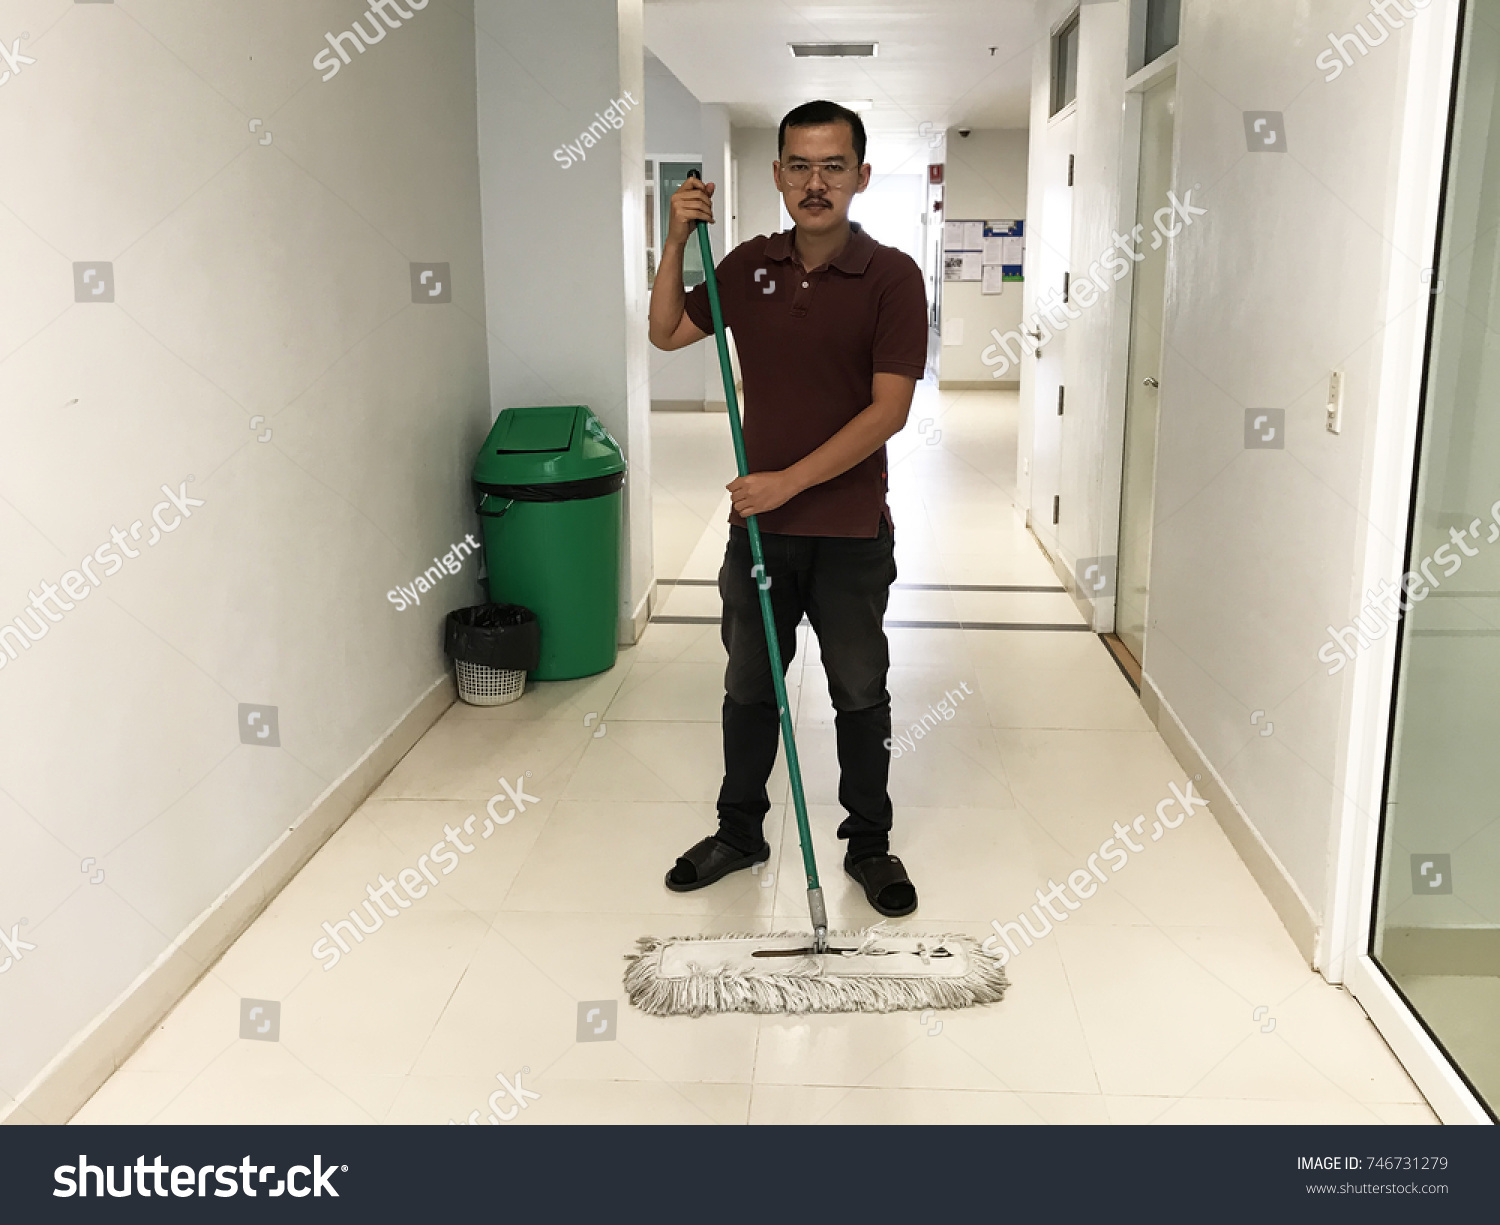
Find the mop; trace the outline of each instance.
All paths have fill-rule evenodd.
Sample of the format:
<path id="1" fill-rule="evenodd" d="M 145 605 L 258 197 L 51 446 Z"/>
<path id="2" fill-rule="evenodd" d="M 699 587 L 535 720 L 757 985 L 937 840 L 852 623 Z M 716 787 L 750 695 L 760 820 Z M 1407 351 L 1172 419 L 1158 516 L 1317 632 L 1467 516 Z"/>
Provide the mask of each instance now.
<path id="1" fill-rule="evenodd" d="M 862 931 L 830 933 L 814 853 L 767 579 L 757 584 L 805 873 L 812 934 L 787 933 L 639 939 L 637 953 L 629 956 L 624 985 L 632 1004 L 656 1016 L 729 1012 L 779 1013 L 876 1012 L 957 1008 L 1000 1000 L 1007 985 L 1002 961 L 966 935 L 921 936 L 888 930 L 882 922 Z M 738 471 L 748 476 L 746 452 L 708 230 L 700 221 L 698 231 Z M 755 575 L 766 575 L 757 516 L 746 517 Z"/>

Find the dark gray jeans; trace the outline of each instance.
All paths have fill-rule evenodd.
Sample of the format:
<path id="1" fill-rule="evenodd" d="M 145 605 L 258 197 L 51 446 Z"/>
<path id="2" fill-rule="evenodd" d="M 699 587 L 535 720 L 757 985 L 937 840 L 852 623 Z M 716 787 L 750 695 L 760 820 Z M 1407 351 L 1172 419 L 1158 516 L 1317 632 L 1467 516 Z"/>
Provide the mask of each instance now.
<path id="1" fill-rule="evenodd" d="M 890 653 L 882 622 L 896 573 L 891 529 L 883 518 L 877 536 L 871 539 L 762 534 L 762 548 L 783 668 L 791 663 L 796 649 L 796 628 L 805 612 L 816 632 L 833 705 L 840 776 L 838 799 L 848 814 L 837 835 L 849 841 L 849 858 L 856 860 L 888 851 L 893 812 L 888 792 L 892 703 L 886 686 Z M 721 633 L 729 658 L 723 716 L 725 775 L 718 802 L 721 839 L 748 853 L 761 847 L 763 819 L 770 807 L 766 787 L 779 747 L 779 721 L 747 529 L 733 526 L 718 583 L 723 603 Z"/>

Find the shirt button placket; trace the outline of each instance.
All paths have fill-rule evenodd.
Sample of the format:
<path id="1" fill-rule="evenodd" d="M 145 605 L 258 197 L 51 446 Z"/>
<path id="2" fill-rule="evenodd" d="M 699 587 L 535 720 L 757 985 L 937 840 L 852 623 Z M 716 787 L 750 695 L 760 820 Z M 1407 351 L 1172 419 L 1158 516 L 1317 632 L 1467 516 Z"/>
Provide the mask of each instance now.
<path id="1" fill-rule="evenodd" d="M 798 287 L 794 295 L 792 315 L 796 317 L 806 316 L 811 298 L 813 274 L 803 274 L 803 278 L 798 283 Z"/>

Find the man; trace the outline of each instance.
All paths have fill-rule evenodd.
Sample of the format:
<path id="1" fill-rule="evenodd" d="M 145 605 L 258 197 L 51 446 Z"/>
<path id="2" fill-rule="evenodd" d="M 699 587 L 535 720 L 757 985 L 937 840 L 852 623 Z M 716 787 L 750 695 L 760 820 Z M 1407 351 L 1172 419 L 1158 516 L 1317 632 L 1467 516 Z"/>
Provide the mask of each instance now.
<path id="1" fill-rule="evenodd" d="M 907 255 L 878 243 L 847 217 L 853 197 L 869 185 L 865 131 L 859 115 L 829 101 L 800 105 L 782 120 L 773 175 L 795 229 L 742 243 L 717 266 L 722 309 L 740 356 L 745 392 L 744 436 L 750 475 L 731 481 L 730 537 L 718 583 L 723 602 L 721 633 L 729 656 L 723 712 L 725 775 L 718 802 L 719 832 L 685 851 L 665 878 L 670 890 L 696 890 L 771 857 L 761 829 L 770 804 L 765 786 L 777 754 L 779 722 L 745 516 L 758 516 L 781 659 L 790 664 L 804 611 L 816 632 L 835 710 L 840 803 L 848 813 L 837 834 L 848 843 L 844 865 L 878 913 L 896 918 L 916 911 L 917 893 L 900 860 L 889 853 L 893 810 L 887 791 L 891 706 L 886 684 L 890 656 L 882 622 L 895 572 L 884 444 L 906 424 L 916 384 L 925 374 L 928 334 L 925 288 L 919 268 Z M 697 221 L 712 221 L 713 185 L 690 179 L 673 195 L 669 228 L 650 303 L 650 339 L 659 349 L 675 350 L 713 335 L 706 285 L 684 295 L 681 261 Z"/>

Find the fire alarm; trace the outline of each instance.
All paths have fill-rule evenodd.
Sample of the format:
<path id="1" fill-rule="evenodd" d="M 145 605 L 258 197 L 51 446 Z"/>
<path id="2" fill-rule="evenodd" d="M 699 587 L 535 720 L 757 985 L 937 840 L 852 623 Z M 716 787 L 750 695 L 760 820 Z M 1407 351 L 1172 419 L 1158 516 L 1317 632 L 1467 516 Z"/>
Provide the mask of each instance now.
<path id="1" fill-rule="evenodd" d="M 929 185 L 941 185 L 943 182 L 943 176 L 944 168 L 943 164 L 929 164 L 928 168 L 929 180 Z"/>

